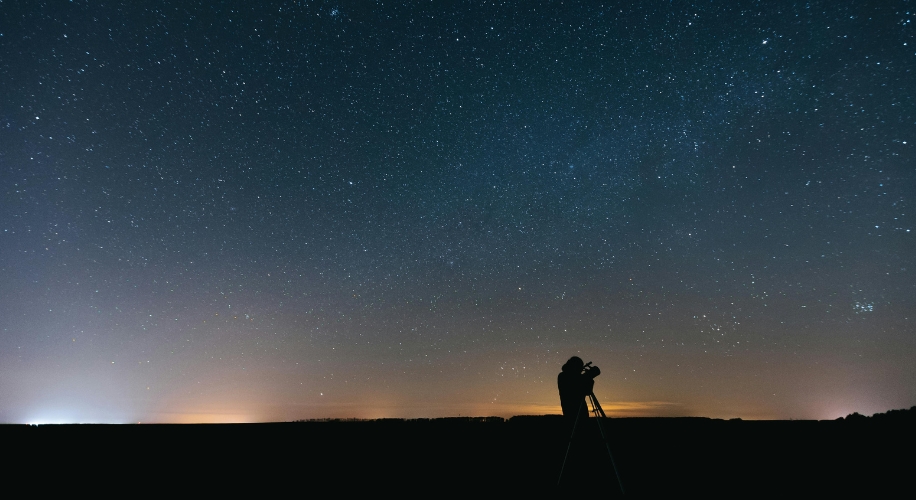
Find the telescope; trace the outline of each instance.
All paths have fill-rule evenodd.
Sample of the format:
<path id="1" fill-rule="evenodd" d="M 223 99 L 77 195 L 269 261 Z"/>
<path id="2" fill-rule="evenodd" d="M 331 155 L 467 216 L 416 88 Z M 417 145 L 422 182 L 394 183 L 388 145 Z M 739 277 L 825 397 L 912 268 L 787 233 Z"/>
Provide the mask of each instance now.
<path id="1" fill-rule="evenodd" d="M 591 402 L 592 408 L 601 436 L 606 448 L 620 488 L 621 495 L 625 494 L 623 484 L 608 442 L 607 436 L 601 421 L 607 417 L 594 392 L 589 392 L 580 404 L 587 408 L 586 400 Z M 583 412 L 580 405 L 580 410 L 576 414 L 576 419 L 573 427 L 572 432 L 558 480 L 557 486 L 560 486 L 567 461 L 569 457 L 579 420 Z M 600 369 L 590 361 L 584 364 L 580 374 L 593 381 L 600 373 Z M 593 385 L 592 381 L 589 385 Z"/>

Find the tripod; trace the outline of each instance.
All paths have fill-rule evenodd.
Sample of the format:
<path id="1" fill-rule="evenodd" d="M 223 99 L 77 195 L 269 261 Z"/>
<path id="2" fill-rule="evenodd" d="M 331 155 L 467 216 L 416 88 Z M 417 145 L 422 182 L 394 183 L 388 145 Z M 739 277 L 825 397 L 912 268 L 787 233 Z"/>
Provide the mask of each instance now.
<path id="1" fill-rule="evenodd" d="M 596 396 L 592 392 L 587 395 L 588 400 L 591 402 L 592 408 L 599 430 L 617 479 L 621 494 L 625 494 L 623 485 L 617 468 L 602 424 L 602 419 L 607 417 Z M 586 404 L 584 398 L 577 413 L 569 443 L 557 484 L 558 487 L 562 480 L 563 474 L 577 428 L 579 419 L 582 414 L 582 405 Z"/>

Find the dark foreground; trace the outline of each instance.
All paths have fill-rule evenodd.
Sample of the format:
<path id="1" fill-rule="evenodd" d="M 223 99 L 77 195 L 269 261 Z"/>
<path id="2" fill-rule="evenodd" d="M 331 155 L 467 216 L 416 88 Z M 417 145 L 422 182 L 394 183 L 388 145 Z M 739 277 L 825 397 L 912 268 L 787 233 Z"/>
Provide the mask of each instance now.
<path id="1" fill-rule="evenodd" d="M 556 417 L 516 417 L 512 419 L 465 419 L 350 421 L 228 425 L 98 425 L 0 426 L 9 479 L 27 480 L 41 488 L 118 493 L 171 490 L 184 493 L 248 492 L 275 493 L 297 491 L 307 495 L 329 487 L 349 498 L 353 492 L 408 492 L 433 496 L 458 491 L 484 492 L 502 491 L 614 495 L 619 493 L 614 470 L 592 418 L 573 445 L 560 488 L 557 484 L 569 440 L 563 421 Z M 910 476 L 915 469 L 913 422 L 839 421 L 728 421 L 694 418 L 663 419 L 635 418 L 605 420 L 605 428 L 627 496 L 654 497 L 693 493 L 706 496 L 760 496 L 889 495 L 912 490 Z"/>

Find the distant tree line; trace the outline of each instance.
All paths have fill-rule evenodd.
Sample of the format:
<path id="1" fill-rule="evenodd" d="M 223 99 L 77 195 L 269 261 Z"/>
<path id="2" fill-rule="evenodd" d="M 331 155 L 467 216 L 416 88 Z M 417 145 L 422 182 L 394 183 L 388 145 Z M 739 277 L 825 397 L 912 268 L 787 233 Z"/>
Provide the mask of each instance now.
<path id="1" fill-rule="evenodd" d="M 332 422 L 460 422 L 501 423 L 506 421 L 503 417 L 488 416 L 486 417 L 452 417 L 430 418 L 416 418 L 412 419 L 392 418 L 369 419 L 351 418 L 331 418 L 305 419 L 295 420 L 294 423 Z"/>
<path id="2" fill-rule="evenodd" d="M 855 412 L 844 417 L 840 417 L 836 420 L 854 422 L 859 422 L 872 421 L 886 423 L 909 422 L 916 422 L 916 405 L 908 409 L 898 409 L 892 410 L 882 413 L 876 413 L 869 417 Z"/>

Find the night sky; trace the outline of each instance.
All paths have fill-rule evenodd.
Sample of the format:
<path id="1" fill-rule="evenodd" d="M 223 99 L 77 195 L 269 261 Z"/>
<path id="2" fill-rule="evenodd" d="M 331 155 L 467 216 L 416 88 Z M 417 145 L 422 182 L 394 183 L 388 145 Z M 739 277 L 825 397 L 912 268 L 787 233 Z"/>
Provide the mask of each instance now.
<path id="1" fill-rule="evenodd" d="M 714 2 L 412 2 L 6 1 L 0 11 L 0 422 L 250 422 L 339 417 L 362 418 L 559 413 L 556 376 L 567 357 L 578 355 L 602 368 L 594 391 L 610 415 L 824 419 L 916 405 L 916 216 L 916 21 L 916 3 L 902 1 Z"/>

